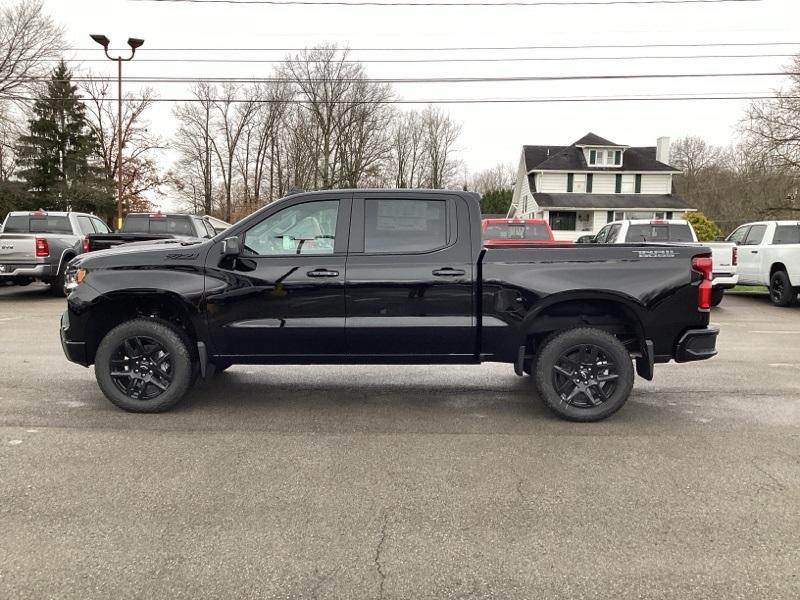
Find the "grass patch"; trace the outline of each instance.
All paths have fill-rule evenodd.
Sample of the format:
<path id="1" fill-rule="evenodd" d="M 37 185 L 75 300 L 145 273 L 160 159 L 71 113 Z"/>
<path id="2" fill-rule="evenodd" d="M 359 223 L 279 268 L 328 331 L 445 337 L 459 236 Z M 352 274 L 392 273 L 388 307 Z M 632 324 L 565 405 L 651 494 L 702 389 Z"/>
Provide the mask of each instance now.
<path id="1" fill-rule="evenodd" d="M 733 288 L 729 290 L 726 290 L 726 293 L 735 292 L 762 293 L 767 293 L 769 289 L 765 286 L 753 285 L 738 285 Z"/>

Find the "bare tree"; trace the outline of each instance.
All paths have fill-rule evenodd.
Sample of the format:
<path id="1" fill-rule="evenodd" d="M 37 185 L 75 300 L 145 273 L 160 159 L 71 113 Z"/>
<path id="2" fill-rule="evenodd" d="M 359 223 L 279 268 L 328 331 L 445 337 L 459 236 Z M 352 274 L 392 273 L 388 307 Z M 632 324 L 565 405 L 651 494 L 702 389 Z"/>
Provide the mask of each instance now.
<path id="1" fill-rule="evenodd" d="M 486 169 L 475 174 L 470 177 L 468 183 L 468 189 L 483 194 L 487 192 L 512 188 L 516 177 L 516 170 L 512 163 L 499 163 L 493 167 Z"/>
<path id="2" fill-rule="evenodd" d="M 417 111 L 410 111 L 396 113 L 391 131 L 391 147 L 392 153 L 391 170 L 393 174 L 393 185 L 398 188 L 406 188 L 421 187 L 426 172 L 425 127 L 421 114 Z"/>
<path id="3" fill-rule="evenodd" d="M 241 101 L 239 87 L 233 84 L 226 83 L 211 104 L 216 117 L 214 124 L 216 128 L 215 135 L 210 138 L 218 163 L 225 197 L 224 202 L 224 218 L 230 222 L 233 212 L 232 195 L 235 175 L 234 166 L 237 150 L 243 134 L 255 109 L 255 103 L 249 100 Z"/>
<path id="4" fill-rule="evenodd" d="M 457 164 L 453 157 L 456 142 L 461 132 L 461 125 L 452 120 L 449 115 L 437 107 L 429 106 L 422 112 L 422 118 L 425 128 L 425 145 L 428 162 L 428 185 L 435 189 L 447 187 L 457 170 Z"/>
<path id="5" fill-rule="evenodd" d="M 175 138 L 175 147 L 181 156 L 175 175 L 175 186 L 183 196 L 192 194 L 190 202 L 195 208 L 195 212 L 214 213 L 213 179 L 214 175 L 212 136 L 212 104 L 217 88 L 201 82 L 192 88 L 193 101 L 178 105 L 173 112 L 179 123 Z"/>
<path id="6" fill-rule="evenodd" d="M 157 155 L 165 146 L 160 138 L 149 131 L 145 113 L 153 104 L 155 95 L 152 89 L 146 87 L 135 94 L 126 94 L 122 107 L 122 153 L 118 146 L 118 135 L 119 123 L 116 103 L 111 100 L 110 85 L 107 80 L 93 79 L 90 74 L 83 86 L 88 98 L 86 114 L 88 121 L 97 141 L 96 154 L 109 181 L 117 179 L 119 164 L 122 159 L 123 185 L 123 200 L 128 210 L 146 210 L 149 205 L 148 194 L 159 193 L 161 188 L 168 180 L 168 175 L 158 169 Z"/>
<path id="7" fill-rule="evenodd" d="M 53 22 L 44 12 L 42 0 L 22 0 L 17 3 L 0 8 L 0 99 L 24 99 L 25 95 L 35 89 L 39 77 L 46 76 L 52 66 L 52 62 L 59 59 L 64 47 L 63 30 Z"/>

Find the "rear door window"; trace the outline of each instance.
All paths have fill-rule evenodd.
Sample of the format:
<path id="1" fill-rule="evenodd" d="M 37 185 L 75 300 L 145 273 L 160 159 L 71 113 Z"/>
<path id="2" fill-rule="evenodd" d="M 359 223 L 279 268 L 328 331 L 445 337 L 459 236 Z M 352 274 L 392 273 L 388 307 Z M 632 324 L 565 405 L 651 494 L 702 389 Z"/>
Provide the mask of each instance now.
<path id="1" fill-rule="evenodd" d="M 94 226 L 94 228 L 97 233 L 105 234 L 110 233 L 110 229 L 104 222 L 97 218 L 91 218 L 92 222 Z"/>
<path id="2" fill-rule="evenodd" d="M 366 253 L 410 253 L 427 252 L 443 248 L 447 245 L 447 204 L 445 200 L 387 199 L 366 199 L 364 204 L 365 218 L 365 228 L 364 249 Z"/>
<path id="3" fill-rule="evenodd" d="M 777 225 L 772 244 L 776 245 L 791 244 L 800 244 L 800 224 L 796 225 Z"/>
<path id="4" fill-rule="evenodd" d="M 726 238 L 726 241 L 733 242 L 739 244 L 743 243 L 751 226 L 742 226 L 737 229 Z"/>

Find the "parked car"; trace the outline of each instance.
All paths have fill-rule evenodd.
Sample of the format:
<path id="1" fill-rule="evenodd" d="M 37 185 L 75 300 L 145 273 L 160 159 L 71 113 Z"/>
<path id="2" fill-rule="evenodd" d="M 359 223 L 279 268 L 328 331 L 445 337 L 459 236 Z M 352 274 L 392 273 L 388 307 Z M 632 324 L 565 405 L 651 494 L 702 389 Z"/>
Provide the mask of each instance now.
<path id="1" fill-rule="evenodd" d="M 227 237 L 186 243 L 179 250 L 157 246 L 87 254 L 70 263 L 68 308 L 61 321 L 62 346 L 68 359 L 85 366 L 94 364 L 97 382 L 111 403 L 133 412 L 160 412 L 173 406 L 186 394 L 197 372 L 205 376 L 235 364 L 476 364 L 488 360 L 513 364 L 517 375 L 532 374 L 541 398 L 558 416 L 575 421 L 595 421 L 609 416 L 625 404 L 634 382 L 634 360 L 638 374 L 651 380 L 655 363 L 702 360 L 714 356 L 718 329 L 710 325 L 711 255 L 709 248 L 647 244 L 483 248 L 478 195 L 468 192 L 397 190 L 338 190 L 297 194 L 268 205 L 232 226 Z"/>
<path id="2" fill-rule="evenodd" d="M 176 239 L 208 239 L 217 235 L 216 229 L 206 218 L 184 214 L 154 212 L 156 213 L 129 213 L 124 219 L 121 229 L 116 233 L 96 234 L 89 235 L 88 250 L 93 251 L 108 249 L 120 245 L 135 242 Z"/>
<path id="3" fill-rule="evenodd" d="M 541 244 L 551 244 L 555 243 L 554 237 L 547 221 L 538 219 L 498 218 L 490 218 L 481 220 L 481 227 L 484 246 L 488 247 L 511 246 L 527 246 Z"/>
<path id="4" fill-rule="evenodd" d="M 735 287 L 738 282 L 738 249 L 733 242 L 700 242 L 690 222 L 680 219 L 672 219 L 666 220 L 658 219 L 656 220 L 622 220 L 611 222 L 602 228 L 594 238 L 593 243 L 607 243 L 616 244 L 642 242 L 678 243 L 685 245 L 711 247 L 713 264 L 712 295 L 712 306 L 718 306 L 723 299 L 725 290 Z"/>
<path id="5" fill-rule="evenodd" d="M 739 281 L 744 284 L 769 286 L 770 300 L 776 305 L 784 307 L 794 304 L 800 291 L 800 221 L 762 221 L 741 225 L 725 239 L 739 246 Z"/>
<path id="6" fill-rule="evenodd" d="M 101 219 L 91 214 L 72 212 L 50 212 L 40 210 L 32 212 L 16 211 L 8 213 L 0 230 L 0 281 L 24 286 L 34 281 L 39 281 L 50 284 L 52 293 L 57 296 L 64 296 L 64 275 L 67 263 L 73 258 L 88 249 L 87 236 L 97 232 L 106 233 L 111 231 Z"/>

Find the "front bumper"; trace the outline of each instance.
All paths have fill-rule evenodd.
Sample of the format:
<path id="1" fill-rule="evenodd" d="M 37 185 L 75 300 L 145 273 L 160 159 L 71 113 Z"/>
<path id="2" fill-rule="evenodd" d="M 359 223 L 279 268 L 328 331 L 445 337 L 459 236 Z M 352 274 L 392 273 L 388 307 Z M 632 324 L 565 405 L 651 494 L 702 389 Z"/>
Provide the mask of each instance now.
<path id="1" fill-rule="evenodd" d="M 86 354 L 86 343 L 82 341 L 71 341 L 68 339 L 69 325 L 69 311 L 67 310 L 62 314 L 60 330 L 60 337 L 63 352 L 69 361 L 79 364 L 83 366 L 88 366 Z"/>
<path id="2" fill-rule="evenodd" d="M 23 264 L 19 265 L 4 263 L 0 263 L 0 279 L 13 278 L 18 278 L 23 277 L 37 279 L 52 277 L 52 268 L 50 264 Z"/>
<path id="3" fill-rule="evenodd" d="M 682 335 L 677 344 L 675 354 L 675 361 L 679 363 L 692 361 L 703 360 L 713 357 L 717 354 L 716 345 L 716 339 L 719 333 L 719 327 L 709 324 L 706 328 L 692 329 L 687 331 Z"/>

